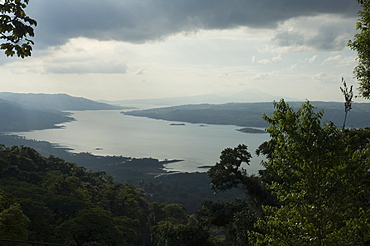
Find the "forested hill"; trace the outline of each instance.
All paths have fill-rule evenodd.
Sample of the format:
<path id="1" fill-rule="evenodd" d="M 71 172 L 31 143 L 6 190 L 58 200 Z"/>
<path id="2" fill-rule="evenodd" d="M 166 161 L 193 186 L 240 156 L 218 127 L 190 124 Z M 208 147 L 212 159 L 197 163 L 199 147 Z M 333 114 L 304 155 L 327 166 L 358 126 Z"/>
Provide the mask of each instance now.
<path id="1" fill-rule="evenodd" d="M 193 123 L 216 124 L 231 125 L 255 127 L 266 127 L 267 123 L 262 118 L 262 114 L 271 115 L 273 111 L 273 102 L 265 102 L 263 103 L 239 103 L 217 104 L 202 104 L 188 105 L 169 107 L 124 112 L 124 114 L 172 121 Z M 342 126 L 344 118 L 344 103 L 338 102 L 323 102 L 318 101 L 310 103 L 319 110 L 323 108 L 324 112 L 323 120 L 332 122 L 338 127 Z M 348 114 L 346 126 L 351 127 L 367 127 L 370 123 L 370 104 L 366 103 L 352 103 L 352 109 Z M 289 105 L 296 109 L 300 107 L 303 102 L 290 102 Z"/>
<path id="2" fill-rule="evenodd" d="M 99 102 L 94 101 L 81 97 L 73 97 L 69 95 L 65 94 L 46 94 L 20 93 L 0 92 L 0 98 L 6 100 L 17 103 L 26 107 L 37 108 L 35 109 L 44 110 L 50 109 L 59 110 L 104 110 L 123 109 L 124 107 L 117 106 Z"/>
<path id="3" fill-rule="evenodd" d="M 69 113 L 61 112 L 68 110 L 113 110 L 124 109 L 126 108 L 103 103 L 97 102 L 84 98 L 78 97 L 74 97 L 64 94 L 26 94 L 18 93 L 0 92 L 0 132 L 12 132 L 34 130 L 53 128 L 58 124 L 74 120 Z"/>
<path id="4" fill-rule="evenodd" d="M 33 130 L 51 128 L 55 127 L 55 124 L 57 124 L 74 120 L 74 119 L 67 114 L 59 111 L 44 111 L 26 108 L 18 104 L 8 101 L 0 99 L 0 132 L 11 132 Z"/>
<path id="5" fill-rule="evenodd" d="M 182 206 L 178 205 L 149 204 L 142 190 L 127 184 L 117 183 L 113 181 L 112 177 L 102 172 L 89 172 L 75 164 L 53 157 L 45 158 L 29 147 L 17 147 L 5 148 L 0 145 L 0 159 L 1 163 L 0 172 L 0 239 L 25 240 L 35 242 L 44 242 L 62 245 L 106 245 L 110 246 L 127 245 L 150 245 L 150 238 L 154 236 L 153 229 L 160 221 L 172 220 L 186 223 L 188 217 Z M 21 245 L 12 243 L 8 244 L 2 242 L 1 245 Z"/>

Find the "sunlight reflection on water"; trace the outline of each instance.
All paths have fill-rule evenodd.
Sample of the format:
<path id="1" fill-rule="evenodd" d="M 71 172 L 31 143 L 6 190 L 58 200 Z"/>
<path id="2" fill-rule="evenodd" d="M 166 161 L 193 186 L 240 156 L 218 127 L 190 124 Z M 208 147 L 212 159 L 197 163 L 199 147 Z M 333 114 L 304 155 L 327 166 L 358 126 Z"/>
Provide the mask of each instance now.
<path id="1" fill-rule="evenodd" d="M 206 172 L 207 168 L 198 168 L 202 166 L 212 166 L 218 161 L 221 151 L 228 147 L 235 147 L 240 143 L 246 144 L 253 155 L 251 165 L 247 169 L 249 173 L 255 173 L 262 168 L 260 165 L 261 157 L 257 158 L 253 151 L 263 142 L 269 139 L 268 134 L 252 134 L 235 131 L 241 127 L 225 125 L 207 125 L 186 123 L 179 125 L 170 125 L 174 122 L 124 115 L 118 110 L 102 110 L 100 111 L 73 111 L 73 116 L 77 121 L 62 123 L 65 127 L 57 129 L 37 130 L 38 131 L 15 133 L 30 139 L 43 140 L 72 148 L 74 152 L 87 152 L 98 155 L 114 155 L 141 158 L 150 157 L 162 160 L 166 159 L 170 160 L 175 159 L 184 161 L 167 164 L 166 168 L 172 171 L 195 172 Z"/>

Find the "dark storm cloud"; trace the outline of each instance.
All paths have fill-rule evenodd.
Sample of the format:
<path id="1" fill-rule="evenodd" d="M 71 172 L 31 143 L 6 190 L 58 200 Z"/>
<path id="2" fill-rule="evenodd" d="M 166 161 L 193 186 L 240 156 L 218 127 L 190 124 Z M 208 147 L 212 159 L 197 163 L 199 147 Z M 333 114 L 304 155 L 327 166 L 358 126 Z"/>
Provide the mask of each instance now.
<path id="1" fill-rule="evenodd" d="M 273 41 L 275 41 L 278 46 L 282 46 L 286 47 L 291 46 L 300 46 L 304 45 L 305 41 L 305 38 L 303 33 L 302 32 L 294 31 L 281 31 L 276 33 L 274 39 L 273 37 Z"/>
<path id="2" fill-rule="evenodd" d="M 317 50 L 335 51 L 342 50 L 355 33 L 355 21 L 348 21 L 344 19 L 337 18 L 331 19 L 332 16 L 320 16 L 322 17 L 315 20 L 302 19 L 296 22 L 296 26 L 291 26 L 292 30 L 280 30 L 280 27 L 275 31 L 275 35 L 272 39 L 273 43 L 281 47 L 305 47 Z"/>
<path id="3" fill-rule="evenodd" d="M 84 37 L 102 40 L 107 40 L 111 39 L 138 43 L 153 40 L 157 40 L 176 33 L 196 31 L 200 29 L 226 29 L 241 26 L 245 26 L 253 28 L 274 28 L 280 22 L 293 17 L 304 16 L 310 16 L 325 13 L 337 14 L 343 16 L 352 17 L 356 16 L 359 6 L 355 0 L 312 0 L 308 1 L 286 0 L 162 0 L 67 0 L 61 1 L 53 0 L 32 0 L 28 8 L 28 14 L 39 22 L 36 31 L 36 40 L 39 45 L 49 46 L 65 43 L 69 38 Z"/>

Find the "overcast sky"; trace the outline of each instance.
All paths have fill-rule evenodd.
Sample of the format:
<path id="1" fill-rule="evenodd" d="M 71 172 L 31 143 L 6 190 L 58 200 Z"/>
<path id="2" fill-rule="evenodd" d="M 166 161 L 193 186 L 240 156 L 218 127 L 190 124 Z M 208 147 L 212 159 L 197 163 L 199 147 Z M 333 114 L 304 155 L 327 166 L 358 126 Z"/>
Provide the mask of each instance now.
<path id="1" fill-rule="evenodd" d="M 348 84 L 358 86 L 351 73 L 356 64 L 356 53 L 346 47 L 347 41 L 353 38 L 359 5 L 356 0 L 313 0 L 307 1 L 285 0 L 82 0 L 31 0 L 25 12 L 39 22 L 35 30 L 35 45 L 32 57 L 24 59 L 0 56 L 0 68 L 2 76 L 0 91 L 44 93 L 62 93 L 94 99 L 121 100 L 143 98 L 156 98 L 211 94 L 229 94 L 253 88 L 278 96 L 312 100 L 341 101 L 343 97 L 339 89 L 343 76 Z"/>

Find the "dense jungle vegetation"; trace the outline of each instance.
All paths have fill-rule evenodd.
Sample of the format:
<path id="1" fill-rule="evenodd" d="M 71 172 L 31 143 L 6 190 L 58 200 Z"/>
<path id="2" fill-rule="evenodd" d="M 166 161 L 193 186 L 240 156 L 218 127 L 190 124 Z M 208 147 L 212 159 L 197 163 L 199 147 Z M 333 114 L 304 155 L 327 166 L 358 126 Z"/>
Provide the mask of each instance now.
<path id="1" fill-rule="evenodd" d="M 270 135 L 270 140 L 260 145 L 257 153 L 267 157 L 258 176 L 249 175 L 243 164 L 249 164 L 251 156 L 248 147 L 242 144 L 234 148 L 228 148 L 222 151 L 219 161 L 207 171 L 211 189 L 217 193 L 240 189 L 243 194 L 231 201 L 217 201 L 205 200 L 200 209 L 188 216 L 184 207 L 178 204 L 165 204 L 149 201 L 151 194 L 130 184 L 116 182 L 112 176 L 100 171 L 94 172 L 68 161 L 53 156 L 45 157 L 30 147 L 19 146 L 7 147 L 0 145 L 0 239 L 2 245 L 24 245 L 44 242 L 57 245 L 105 245 L 109 246 L 128 245 L 156 245 L 160 246 L 179 245 L 312 245 L 316 246 L 337 245 L 370 245 L 370 128 L 353 128 L 337 127 L 333 123 L 323 120 L 324 112 L 316 110 L 309 101 L 295 108 L 283 101 L 274 104 L 274 111 L 263 116 L 267 126 L 266 130 Z M 33 28 L 37 23 L 23 12 L 29 1 L 7 0 L 0 4 L 7 22 L 0 23 L 2 32 L 13 32 L 12 36 L 3 36 L 7 42 L 0 47 L 9 56 L 16 54 L 22 58 L 31 55 L 33 41 L 27 39 L 23 46 L 14 41 L 33 35 Z M 370 98 L 370 64 L 368 42 L 370 38 L 370 0 L 358 0 L 362 7 L 357 28 L 359 32 L 348 45 L 359 53 L 359 64 L 355 69 L 355 75 L 360 82 L 360 90 L 364 98 Z M 352 91 L 345 90 L 345 113 L 351 109 Z M 15 18 L 6 18 L 9 13 Z M 18 25 L 12 26 L 13 21 Z"/>
<path id="2" fill-rule="evenodd" d="M 211 188 L 215 193 L 226 192 L 236 188 L 242 191 L 234 200 L 223 201 L 205 200 L 200 209 L 191 215 L 187 214 L 184 206 L 177 204 L 166 204 L 149 201 L 152 194 L 126 183 L 119 183 L 104 172 L 92 172 L 54 156 L 44 157 L 30 147 L 2 147 L 0 152 L 1 170 L 1 186 L 0 238 L 55 243 L 66 245 L 279 245 L 280 241 L 294 246 L 297 242 L 304 245 L 365 245 L 370 243 L 370 200 L 369 129 L 344 129 L 335 127 L 332 123 L 322 122 L 323 111 L 316 112 L 309 102 L 304 103 L 299 110 L 295 110 L 283 101 L 276 103 L 273 116 L 263 116 L 270 125 L 267 130 L 272 139 L 260 146 L 257 153 L 266 155 L 265 168 L 258 176 L 249 175 L 242 163 L 249 163 L 251 156 L 246 145 L 225 149 L 221 154 L 219 162 L 208 170 Z M 179 192 L 180 185 L 170 192 Z M 193 197 L 185 197 L 191 201 Z"/>

